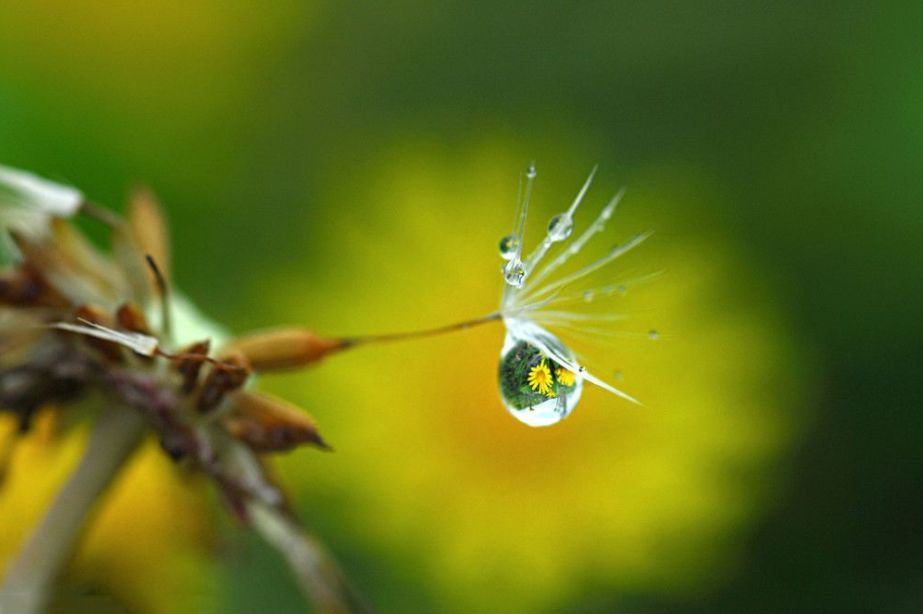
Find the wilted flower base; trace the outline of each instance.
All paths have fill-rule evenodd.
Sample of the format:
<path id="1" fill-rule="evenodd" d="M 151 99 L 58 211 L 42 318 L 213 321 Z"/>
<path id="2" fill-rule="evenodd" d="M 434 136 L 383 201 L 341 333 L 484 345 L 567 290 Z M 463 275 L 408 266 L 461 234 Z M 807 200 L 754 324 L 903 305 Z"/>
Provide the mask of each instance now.
<path id="1" fill-rule="evenodd" d="M 564 419 L 573 411 L 581 396 L 583 381 L 580 375 L 569 370 L 546 355 L 537 347 L 508 333 L 501 354 L 498 375 L 502 401 L 509 411 L 516 419 L 530 426 L 536 427 L 553 425 Z"/>

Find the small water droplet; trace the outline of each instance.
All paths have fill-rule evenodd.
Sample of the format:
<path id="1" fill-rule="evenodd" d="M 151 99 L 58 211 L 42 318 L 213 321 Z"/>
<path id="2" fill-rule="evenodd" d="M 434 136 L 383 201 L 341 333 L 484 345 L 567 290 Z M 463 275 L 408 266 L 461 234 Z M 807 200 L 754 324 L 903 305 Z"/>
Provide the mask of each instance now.
<path id="1" fill-rule="evenodd" d="M 501 257 L 506 260 L 510 260 L 516 256 L 519 251 L 520 241 L 513 235 L 507 235 L 500 240 L 499 249 Z"/>
<path id="2" fill-rule="evenodd" d="M 594 293 L 591 291 L 585 291 L 582 296 L 583 296 L 584 301 L 588 302 L 592 301 L 594 297 Z"/>
<path id="3" fill-rule="evenodd" d="M 535 164 L 534 162 L 529 165 L 526 172 L 526 175 L 528 179 L 533 179 L 536 177 L 537 173 Z"/>
<path id="4" fill-rule="evenodd" d="M 580 401 L 583 383 L 583 378 L 554 361 L 535 346 L 508 333 L 501 353 L 498 374 L 501 397 L 510 414 L 523 423 L 536 427 L 556 424 L 568 416 Z"/>
<path id="5" fill-rule="evenodd" d="M 620 295 L 624 295 L 628 292 L 626 286 L 622 285 L 618 285 L 615 289 L 616 292 Z"/>
<path id="6" fill-rule="evenodd" d="M 623 380 L 624 376 L 623 372 L 620 370 L 616 370 L 613 374 L 613 378 L 617 381 L 619 381 Z"/>
<path id="7" fill-rule="evenodd" d="M 660 335 L 658 331 L 654 329 L 651 329 L 648 333 L 648 338 L 652 340 L 654 340 L 658 339 Z"/>
<path id="8" fill-rule="evenodd" d="M 565 213 L 556 215 L 550 220 L 548 228 L 548 238 L 553 242 L 559 242 L 565 240 L 571 235 L 573 228 L 573 222 L 571 217 Z"/>
<path id="9" fill-rule="evenodd" d="M 503 268 L 503 275 L 506 283 L 514 287 L 519 288 L 523 286 L 526 273 L 524 265 L 519 257 L 512 257 Z"/>
<path id="10" fill-rule="evenodd" d="M 580 367 L 579 365 L 579 372 L 582 373 L 586 372 L 586 367 L 581 365 Z"/>

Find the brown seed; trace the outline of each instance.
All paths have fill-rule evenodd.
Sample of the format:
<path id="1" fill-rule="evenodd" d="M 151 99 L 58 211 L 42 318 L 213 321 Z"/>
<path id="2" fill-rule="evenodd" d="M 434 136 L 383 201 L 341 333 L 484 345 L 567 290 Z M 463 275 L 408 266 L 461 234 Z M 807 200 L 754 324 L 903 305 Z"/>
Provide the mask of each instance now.
<path id="1" fill-rule="evenodd" d="M 201 393 L 197 402 L 197 406 L 200 412 L 205 413 L 217 407 L 228 392 L 238 389 L 245 383 L 250 371 L 249 362 L 244 354 L 236 353 L 224 358 L 221 362 L 210 364 L 210 371 L 203 384 Z"/>
<path id="2" fill-rule="evenodd" d="M 320 436 L 315 423 L 308 414 L 298 408 L 279 399 L 267 395 L 241 391 L 233 397 L 234 409 L 224 421 L 225 426 L 234 437 L 244 442 L 256 451 L 260 452 L 288 450 L 302 444 L 310 444 L 325 450 L 330 449 Z"/>
<path id="3" fill-rule="evenodd" d="M 133 303 L 125 303 L 120 306 L 116 312 L 116 319 L 119 327 L 128 331 L 146 334 L 151 334 L 143 313 L 138 306 Z"/>
<path id="4" fill-rule="evenodd" d="M 25 263 L 15 270 L 0 276 L 0 303 L 15 306 L 22 306 L 35 307 L 39 306 L 54 307 L 68 307 L 67 301 L 52 289 L 44 280 L 36 269 L 28 263 Z"/>
<path id="5" fill-rule="evenodd" d="M 309 330 L 298 328 L 282 328 L 255 332 L 237 339 L 230 344 L 224 352 L 240 352 L 248 358 L 253 368 L 256 372 L 288 369 L 301 367 L 317 361 L 328 354 L 346 347 L 343 340 L 322 338 Z"/>
<path id="6" fill-rule="evenodd" d="M 181 374 L 183 381 L 181 385 L 181 389 L 184 394 L 189 394 L 194 390 L 198 382 L 199 374 L 204 363 L 203 358 L 207 356 L 210 348 L 210 340 L 207 339 L 191 345 L 181 352 L 176 363 L 176 370 Z"/>

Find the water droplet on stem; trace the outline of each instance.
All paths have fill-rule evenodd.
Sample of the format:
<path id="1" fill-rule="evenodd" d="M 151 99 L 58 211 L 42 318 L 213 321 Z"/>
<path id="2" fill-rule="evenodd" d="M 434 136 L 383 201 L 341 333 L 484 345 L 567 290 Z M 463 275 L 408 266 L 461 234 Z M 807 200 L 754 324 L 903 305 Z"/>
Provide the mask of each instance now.
<path id="1" fill-rule="evenodd" d="M 511 260 L 519 253 L 520 241 L 513 235 L 507 235 L 500 240 L 499 245 L 499 251 L 502 258 L 506 260 Z"/>
<path id="2" fill-rule="evenodd" d="M 548 239 L 554 242 L 559 242 L 565 240 L 571 235 L 573 228 L 573 223 L 572 219 L 567 213 L 555 215 L 550 221 L 548 228 Z"/>

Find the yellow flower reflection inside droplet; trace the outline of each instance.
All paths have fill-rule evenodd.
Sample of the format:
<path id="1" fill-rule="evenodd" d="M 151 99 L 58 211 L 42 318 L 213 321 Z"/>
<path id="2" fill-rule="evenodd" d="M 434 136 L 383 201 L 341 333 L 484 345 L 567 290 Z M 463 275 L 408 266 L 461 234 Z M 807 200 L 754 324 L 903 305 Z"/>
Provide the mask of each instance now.
<path id="1" fill-rule="evenodd" d="M 562 367 L 560 367 L 555 370 L 555 375 L 559 383 L 567 387 L 573 386 L 575 382 L 575 374 L 569 370 Z"/>
<path id="2" fill-rule="evenodd" d="M 544 358 L 540 363 L 531 369 L 527 380 L 529 385 L 533 391 L 537 391 L 544 395 L 549 396 L 552 390 L 553 381 L 551 373 Z"/>

